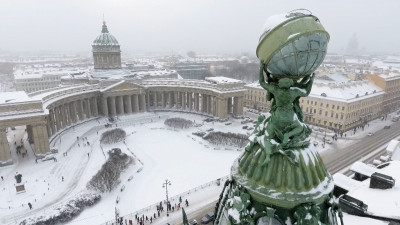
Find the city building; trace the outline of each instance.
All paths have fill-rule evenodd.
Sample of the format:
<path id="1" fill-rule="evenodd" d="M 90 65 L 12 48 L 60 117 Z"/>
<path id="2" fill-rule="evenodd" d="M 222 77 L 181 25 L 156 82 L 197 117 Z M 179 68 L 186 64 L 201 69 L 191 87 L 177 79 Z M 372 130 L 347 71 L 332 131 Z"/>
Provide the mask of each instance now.
<path id="1" fill-rule="evenodd" d="M 378 86 L 385 91 L 385 93 L 382 106 L 382 113 L 385 114 L 398 110 L 400 107 L 400 73 L 396 70 L 395 70 L 391 72 L 388 71 L 383 73 L 380 73 L 364 74 L 364 77 L 372 82 L 376 85 Z"/>
<path id="2" fill-rule="evenodd" d="M 329 77 L 333 80 L 315 80 L 310 95 L 300 100 L 300 105 L 303 111 L 304 121 L 310 124 L 328 128 L 333 130 L 342 132 L 353 129 L 359 126 L 363 126 L 369 121 L 373 120 L 381 115 L 381 109 L 385 93 L 381 88 L 368 81 L 352 81 L 342 75 L 336 74 L 330 74 Z"/>
<path id="3" fill-rule="evenodd" d="M 73 66 L 72 67 L 59 64 L 50 64 L 44 63 L 42 64 L 22 64 L 15 67 L 13 72 L 14 78 L 14 84 L 17 91 L 24 91 L 28 93 L 38 91 L 44 90 L 56 87 L 61 84 L 61 77 L 70 75 L 71 76 L 85 74 L 85 68 L 81 68 Z"/>
<path id="4" fill-rule="evenodd" d="M 94 63 L 94 69 L 110 69 L 121 68 L 121 53 L 120 46 L 116 38 L 111 34 L 110 34 L 106 25 L 105 20 L 103 23 L 101 34 L 93 41 L 92 48 Z"/>
<path id="5" fill-rule="evenodd" d="M 248 108 L 264 111 L 269 111 L 270 107 L 270 101 L 266 100 L 267 91 L 260 86 L 259 82 L 254 83 L 248 84 L 244 86 L 246 90 L 245 95 L 244 102 L 244 106 Z"/>
<path id="6" fill-rule="evenodd" d="M 171 70 L 176 70 L 180 75 L 183 79 L 193 79 L 204 80 L 207 75 L 208 77 L 209 71 L 207 64 L 200 62 L 195 62 L 189 61 L 187 62 L 179 62 L 175 63 L 171 66 L 170 67 Z"/>

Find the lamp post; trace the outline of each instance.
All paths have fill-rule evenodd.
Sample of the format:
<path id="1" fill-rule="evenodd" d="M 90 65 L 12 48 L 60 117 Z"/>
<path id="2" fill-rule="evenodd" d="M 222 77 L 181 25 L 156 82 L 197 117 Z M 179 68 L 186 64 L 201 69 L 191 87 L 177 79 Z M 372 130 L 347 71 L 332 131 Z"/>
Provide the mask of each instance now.
<path id="1" fill-rule="evenodd" d="M 166 190 L 166 194 L 167 208 L 167 216 L 169 216 L 169 207 L 168 192 L 168 185 L 171 185 L 171 182 L 167 179 L 166 178 L 165 182 L 164 182 L 162 187 L 164 188 L 164 186 Z"/>

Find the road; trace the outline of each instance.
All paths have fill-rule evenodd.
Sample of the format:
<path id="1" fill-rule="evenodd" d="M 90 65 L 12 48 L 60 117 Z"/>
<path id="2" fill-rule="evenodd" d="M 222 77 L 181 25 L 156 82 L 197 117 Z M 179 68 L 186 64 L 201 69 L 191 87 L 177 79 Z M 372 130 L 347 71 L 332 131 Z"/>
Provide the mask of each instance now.
<path id="1" fill-rule="evenodd" d="M 360 139 L 355 143 L 343 148 L 337 149 L 331 151 L 323 152 L 321 155 L 326 167 L 331 174 L 334 174 L 349 166 L 363 157 L 367 155 L 373 151 L 383 146 L 386 146 L 391 139 L 397 139 L 400 134 L 400 122 L 391 124 L 391 129 L 383 129 L 375 132 L 373 136 L 366 136 Z M 383 150 L 364 160 L 365 163 L 371 163 L 373 159 L 383 154 L 385 150 L 384 148 Z M 348 175 L 350 171 L 346 171 L 345 174 Z"/>
<path id="2" fill-rule="evenodd" d="M 375 150 L 383 146 L 386 146 L 390 140 L 398 138 L 400 135 L 400 122 L 391 124 L 391 129 L 383 129 L 375 132 L 373 136 L 365 136 L 349 146 L 321 153 L 321 156 L 328 170 L 332 175 L 348 167 L 357 161 L 366 156 Z M 201 219 L 205 214 L 209 212 L 213 212 L 216 202 L 215 203 L 207 205 L 207 207 L 202 208 L 202 209 L 192 213 L 188 213 L 188 220 L 191 221 L 195 218 L 201 224 Z M 376 158 L 385 153 L 385 148 L 382 150 L 377 152 L 364 160 L 365 163 L 370 163 Z M 181 225 L 183 221 L 174 221 L 170 224 L 177 224 Z M 348 175 L 352 172 L 346 169 L 345 174 Z"/>

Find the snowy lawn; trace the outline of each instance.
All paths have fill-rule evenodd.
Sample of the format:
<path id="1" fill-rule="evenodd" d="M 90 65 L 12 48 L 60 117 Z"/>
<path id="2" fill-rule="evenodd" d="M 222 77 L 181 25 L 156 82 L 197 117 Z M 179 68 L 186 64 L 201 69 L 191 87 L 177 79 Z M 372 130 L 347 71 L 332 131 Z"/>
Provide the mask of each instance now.
<path id="1" fill-rule="evenodd" d="M 175 130 L 164 125 L 165 119 L 172 117 L 180 117 L 189 119 L 199 124 L 203 124 L 204 116 L 184 113 L 162 112 L 159 113 L 144 113 L 127 116 L 122 116 L 113 124 L 113 128 L 117 127 L 125 130 L 127 134 L 125 142 L 100 146 L 99 140 L 101 133 L 109 129 L 104 126 L 108 121 L 104 118 L 95 119 L 67 129 L 51 143 L 51 148 L 58 148 L 59 152 L 56 156 L 58 162 L 50 161 L 35 163 L 35 158 L 28 146 L 28 157 L 23 159 L 12 149 L 14 164 L 0 169 L 0 173 L 5 179 L 1 182 L 0 197 L 0 213 L 1 223 L 8 224 L 20 221 L 24 218 L 48 213 L 54 208 L 61 205 L 86 190 L 86 184 L 99 169 L 106 160 L 107 151 L 116 147 L 136 158 L 136 164 L 131 166 L 121 176 L 121 183 L 113 192 L 104 194 L 100 202 L 96 205 L 86 210 L 70 224 L 86 224 L 89 217 L 92 224 L 99 224 L 114 217 L 115 207 L 119 209 L 121 215 L 127 214 L 165 199 L 165 188 L 161 187 L 166 178 L 171 181 L 172 185 L 168 187 L 169 196 L 174 196 L 208 182 L 229 174 L 231 165 L 234 160 L 240 153 L 236 147 L 215 146 L 190 133 L 200 130 L 204 131 L 214 127 L 214 131 L 233 132 L 239 132 L 245 134 L 250 131 L 241 129 L 240 120 L 229 119 L 232 124 L 226 126 L 224 122 L 206 122 L 201 126 Z M 22 181 L 26 183 L 26 193 L 16 194 L 14 186 L 15 181 L 14 176 L 16 172 L 22 173 Z M 14 139 L 18 140 L 22 136 L 27 137 L 23 127 L 9 133 L 9 140 L 12 144 Z M 29 211 L 28 202 L 32 203 L 33 209 Z M 123 192 L 119 191 L 123 185 L 125 187 Z M 118 197 L 120 199 L 119 204 L 115 204 Z M 133 180 L 127 180 L 133 175 Z M 30 145 L 25 141 L 25 146 Z"/>

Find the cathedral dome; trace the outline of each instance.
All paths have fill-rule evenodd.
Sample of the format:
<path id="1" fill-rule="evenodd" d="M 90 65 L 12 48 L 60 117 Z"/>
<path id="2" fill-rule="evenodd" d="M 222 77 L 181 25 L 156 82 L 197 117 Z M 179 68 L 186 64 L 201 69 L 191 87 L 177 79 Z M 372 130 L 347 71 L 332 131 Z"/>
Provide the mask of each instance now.
<path id="1" fill-rule="evenodd" d="M 109 32 L 105 22 L 103 22 L 102 31 L 101 31 L 102 33 L 98 36 L 96 38 L 93 42 L 92 46 L 119 46 L 119 44 L 116 38 L 112 35 Z"/>

